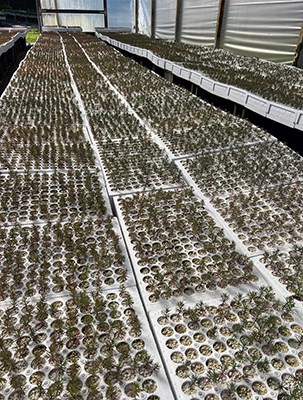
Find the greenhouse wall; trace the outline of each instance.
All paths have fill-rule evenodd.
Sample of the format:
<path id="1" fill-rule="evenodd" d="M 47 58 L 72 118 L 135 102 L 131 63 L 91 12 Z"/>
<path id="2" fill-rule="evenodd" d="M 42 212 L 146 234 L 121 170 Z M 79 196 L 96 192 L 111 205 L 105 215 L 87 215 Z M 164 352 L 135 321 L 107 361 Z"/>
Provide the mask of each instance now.
<path id="1" fill-rule="evenodd" d="M 93 32 L 96 27 L 104 27 L 104 15 L 100 14 L 84 14 L 62 13 L 58 14 L 54 13 L 43 13 L 42 18 L 44 28 L 45 27 L 54 27 L 61 26 L 66 27 L 64 26 L 71 27 L 81 27 L 84 32 Z"/>
<path id="2" fill-rule="evenodd" d="M 188 43 L 215 46 L 217 31 L 220 35 L 218 47 L 237 53 L 289 64 L 293 62 L 296 48 L 297 47 L 303 20 L 303 0 L 230 0 L 223 2 L 219 0 L 182 0 L 181 41 Z M 175 33 L 177 0 L 154 0 L 155 8 L 155 36 L 159 38 L 175 40 Z M 146 34 L 151 34 L 151 0 L 139 0 L 139 31 Z M 221 3 L 226 4 L 222 8 L 222 30 L 218 31 L 219 10 Z"/>
<path id="3" fill-rule="evenodd" d="M 40 4 L 42 24 L 43 27 L 56 27 L 60 26 L 77 27 L 81 27 L 84 32 L 94 32 L 96 28 L 101 28 L 105 26 L 104 14 L 102 14 L 105 6 L 103 0 L 40 0 Z M 62 12 L 63 10 L 68 12 Z"/>
<path id="4" fill-rule="evenodd" d="M 204 1 L 198 0 L 184 0 L 183 16 L 181 32 L 181 41 L 186 43 L 201 44 L 210 46 L 214 44 L 216 31 L 216 26 L 218 14 L 218 0 L 208 0 Z"/>
<path id="5" fill-rule="evenodd" d="M 222 33 L 221 47 L 228 50 L 245 55 L 251 56 L 251 55 L 277 62 L 288 63 L 292 62 L 296 48 L 303 20 L 303 0 L 255 0 L 251 1 L 235 0 L 229 0 L 224 13 L 224 19 Z"/>
<path id="6" fill-rule="evenodd" d="M 138 27 L 140 32 L 144 34 L 150 35 L 151 33 L 151 0 L 141 0 L 139 3 L 139 25 Z"/>
<path id="7" fill-rule="evenodd" d="M 139 11 L 138 22 L 138 32 L 169 40 L 175 40 L 177 31 L 179 40 L 186 43 L 216 46 L 239 54 L 267 59 L 271 61 L 292 64 L 298 43 L 303 20 L 303 0 L 143 0 L 107 0 L 109 27 L 123 26 L 133 28 L 135 24 L 134 5 L 137 1 Z M 105 4 L 104 0 L 40 0 L 41 10 L 49 10 L 42 14 L 42 26 L 57 26 L 57 14 L 59 18 L 59 24 L 73 26 L 80 26 L 85 31 L 93 32 L 96 27 L 104 27 L 104 16 L 100 14 L 90 14 L 94 10 L 104 10 Z M 49 12 L 56 9 L 61 10 L 87 10 L 82 14 L 62 13 Z M 180 6 L 180 25 L 176 28 L 178 2 Z M 153 5 L 155 9 L 154 28 L 151 19 Z"/>
<path id="8" fill-rule="evenodd" d="M 107 0 L 108 21 L 109 27 L 122 27 L 133 28 L 134 20 L 133 16 L 134 14 L 134 7 L 133 0 Z"/>
<path id="9" fill-rule="evenodd" d="M 104 4 L 103 0 L 42 0 L 40 1 L 41 5 L 41 8 L 44 9 L 51 10 L 56 9 L 60 9 L 67 10 L 65 9 L 82 10 L 99 10 L 104 8 Z"/>
<path id="10" fill-rule="evenodd" d="M 176 8 L 176 0 L 168 0 L 164 1 L 156 1 L 156 33 L 155 31 L 156 37 L 162 38 L 170 40 L 173 40 L 175 36 L 175 30 Z"/>

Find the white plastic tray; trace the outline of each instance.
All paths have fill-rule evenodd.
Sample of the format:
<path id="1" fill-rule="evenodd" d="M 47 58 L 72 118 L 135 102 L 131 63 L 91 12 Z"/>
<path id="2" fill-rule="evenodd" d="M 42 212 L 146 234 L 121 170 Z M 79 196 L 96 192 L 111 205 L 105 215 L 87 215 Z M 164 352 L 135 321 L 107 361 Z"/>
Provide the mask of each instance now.
<path id="1" fill-rule="evenodd" d="M 186 79 L 184 80 L 190 81 L 191 71 L 191 70 L 185 68 L 181 68 L 181 78 Z"/>
<path id="2" fill-rule="evenodd" d="M 303 111 L 299 112 L 298 112 L 295 124 L 295 128 L 303 131 Z"/>
<path id="3" fill-rule="evenodd" d="M 172 72 L 174 64 L 170 61 L 166 60 L 165 63 L 165 69 L 168 71 Z"/>
<path id="4" fill-rule="evenodd" d="M 181 72 L 182 68 L 175 64 L 173 64 L 173 69 L 172 71 L 175 76 L 180 77 L 181 77 Z"/>
<path id="5" fill-rule="evenodd" d="M 14 36 L 7 42 L 0 46 L 0 55 L 1 55 L 6 52 L 14 46 L 17 40 L 18 40 L 25 37 L 25 32 L 19 32 Z"/>
<path id="6" fill-rule="evenodd" d="M 213 88 L 213 93 L 220 97 L 224 98 L 228 98 L 229 86 L 227 85 L 215 82 Z"/>
<path id="7" fill-rule="evenodd" d="M 246 101 L 248 95 L 246 91 L 232 86 L 229 87 L 228 98 L 231 100 L 241 105 L 245 105 Z"/>
<path id="8" fill-rule="evenodd" d="M 285 106 L 272 103 L 271 103 L 269 107 L 267 118 L 271 118 L 270 119 L 281 123 L 285 125 L 293 128 L 295 124 L 295 122 L 297 111 L 294 109 Z"/>
<path id="9" fill-rule="evenodd" d="M 270 103 L 266 100 L 258 96 L 250 94 L 248 94 L 245 105 L 246 107 L 247 108 L 263 116 L 266 116 L 268 112 Z"/>
<path id="10" fill-rule="evenodd" d="M 301 130 L 303 130 L 303 112 L 293 108 L 263 99 L 263 98 L 236 87 L 217 82 L 196 71 L 189 70 L 181 67 L 174 63 L 168 60 L 160 59 L 150 51 L 139 53 L 136 51 L 134 46 L 129 46 L 128 52 L 138 54 L 151 60 L 156 65 L 171 72 L 175 75 L 199 86 L 205 90 L 222 98 L 228 99 L 246 107 L 246 108 L 255 112 L 263 116 L 287 126 Z M 103 40 L 108 41 L 108 38 L 102 35 L 96 34 Z M 118 41 L 110 41 L 115 46 L 117 46 Z"/>
<path id="11" fill-rule="evenodd" d="M 213 79 L 207 78 L 203 76 L 202 79 L 201 87 L 207 91 L 209 92 L 213 92 L 214 85 L 214 81 L 212 80 Z"/>
<path id="12" fill-rule="evenodd" d="M 199 86 L 201 85 L 202 78 L 200 74 L 196 72 L 192 72 L 190 77 L 190 81 L 195 84 Z"/>

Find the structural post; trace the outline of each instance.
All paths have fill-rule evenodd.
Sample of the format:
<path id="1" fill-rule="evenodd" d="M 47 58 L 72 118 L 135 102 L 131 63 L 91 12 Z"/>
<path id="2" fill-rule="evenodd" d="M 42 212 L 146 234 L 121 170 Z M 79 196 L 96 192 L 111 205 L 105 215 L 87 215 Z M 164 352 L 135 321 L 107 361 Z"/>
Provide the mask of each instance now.
<path id="1" fill-rule="evenodd" d="M 42 27 L 41 14 L 40 1 L 41 0 L 35 0 L 36 4 L 37 15 L 38 23 L 38 28 L 41 33 Z"/>
<path id="2" fill-rule="evenodd" d="M 223 22 L 224 16 L 225 5 L 226 1 L 224 0 L 220 0 L 219 3 L 218 15 L 217 22 L 216 31 L 214 48 L 220 48 L 221 35 Z"/>
<path id="3" fill-rule="evenodd" d="M 177 1 L 176 10 L 175 32 L 175 40 L 176 42 L 180 42 L 181 40 L 182 22 L 183 18 L 183 0 L 175 0 Z"/>
<path id="4" fill-rule="evenodd" d="M 139 31 L 139 0 L 134 0 L 134 20 L 135 18 L 134 23 L 135 33 L 138 33 Z"/>
<path id="5" fill-rule="evenodd" d="M 151 0 L 151 38 L 155 38 L 156 24 L 156 0 Z"/>
<path id="6" fill-rule="evenodd" d="M 104 22 L 105 28 L 108 28 L 108 13 L 107 4 L 107 0 L 103 0 L 104 8 Z"/>
<path id="7" fill-rule="evenodd" d="M 60 26 L 59 23 L 58 11 L 57 0 L 54 0 L 55 13 L 56 17 L 56 22 L 58 28 Z"/>
<path id="8" fill-rule="evenodd" d="M 171 71 L 164 70 L 164 79 L 168 80 L 169 82 L 173 82 L 173 75 Z"/>
<path id="9" fill-rule="evenodd" d="M 303 68 L 303 23 L 302 25 L 298 42 L 296 49 L 293 65 L 299 68 Z"/>
<path id="10" fill-rule="evenodd" d="M 234 103 L 233 114 L 234 115 L 238 114 L 237 113 L 237 103 Z"/>

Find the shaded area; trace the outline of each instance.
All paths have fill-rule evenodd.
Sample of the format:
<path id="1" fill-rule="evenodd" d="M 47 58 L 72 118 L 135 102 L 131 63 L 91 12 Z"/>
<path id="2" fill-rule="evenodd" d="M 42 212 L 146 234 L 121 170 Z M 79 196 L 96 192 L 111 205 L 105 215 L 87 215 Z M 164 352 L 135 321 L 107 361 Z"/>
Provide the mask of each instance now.
<path id="1" fill-rule="evenodd" d="M 27 26 L 32 26 L 34 27 L 38 25 L 36 6 L 36 0 L 26 0 L 28 1 L 20 0 L 0 0 L 0 27 Z"/>
<path id="2" fill-rule="evenodd" d="M 8 9 L 19 10 L 36 12 L 36 5 L 35 0 L 25 0 L 27 1 L 21 0 L 0 0 L 0 10 L 4 9 Z"/>
<path id="3" fill-rule="evenodd" d="M 26 54 L 29 49 L 26 45 L 24 38 L 20 38 L 15 44 L 15 46 L 10 49 L 5 53 L 0 56 L 0 95 L 1 95 L 9 83 L 12 76 L 18 67 L 20 63 L 24 58 Z"/>

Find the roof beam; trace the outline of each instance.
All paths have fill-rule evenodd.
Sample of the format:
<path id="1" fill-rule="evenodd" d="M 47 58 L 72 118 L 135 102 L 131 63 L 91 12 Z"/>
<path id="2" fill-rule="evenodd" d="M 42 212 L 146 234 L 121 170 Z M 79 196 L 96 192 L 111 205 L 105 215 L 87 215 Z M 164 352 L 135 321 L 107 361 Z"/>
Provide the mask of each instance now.
<path id="1" fill-rule="evenodd" d="M 89 10 L 71 9 L 43 9 L 42 8 L 41 13 L 56 13 L 61 14 L 65 13 L 82 14 L 106 14 L 106 10 Z"/>

